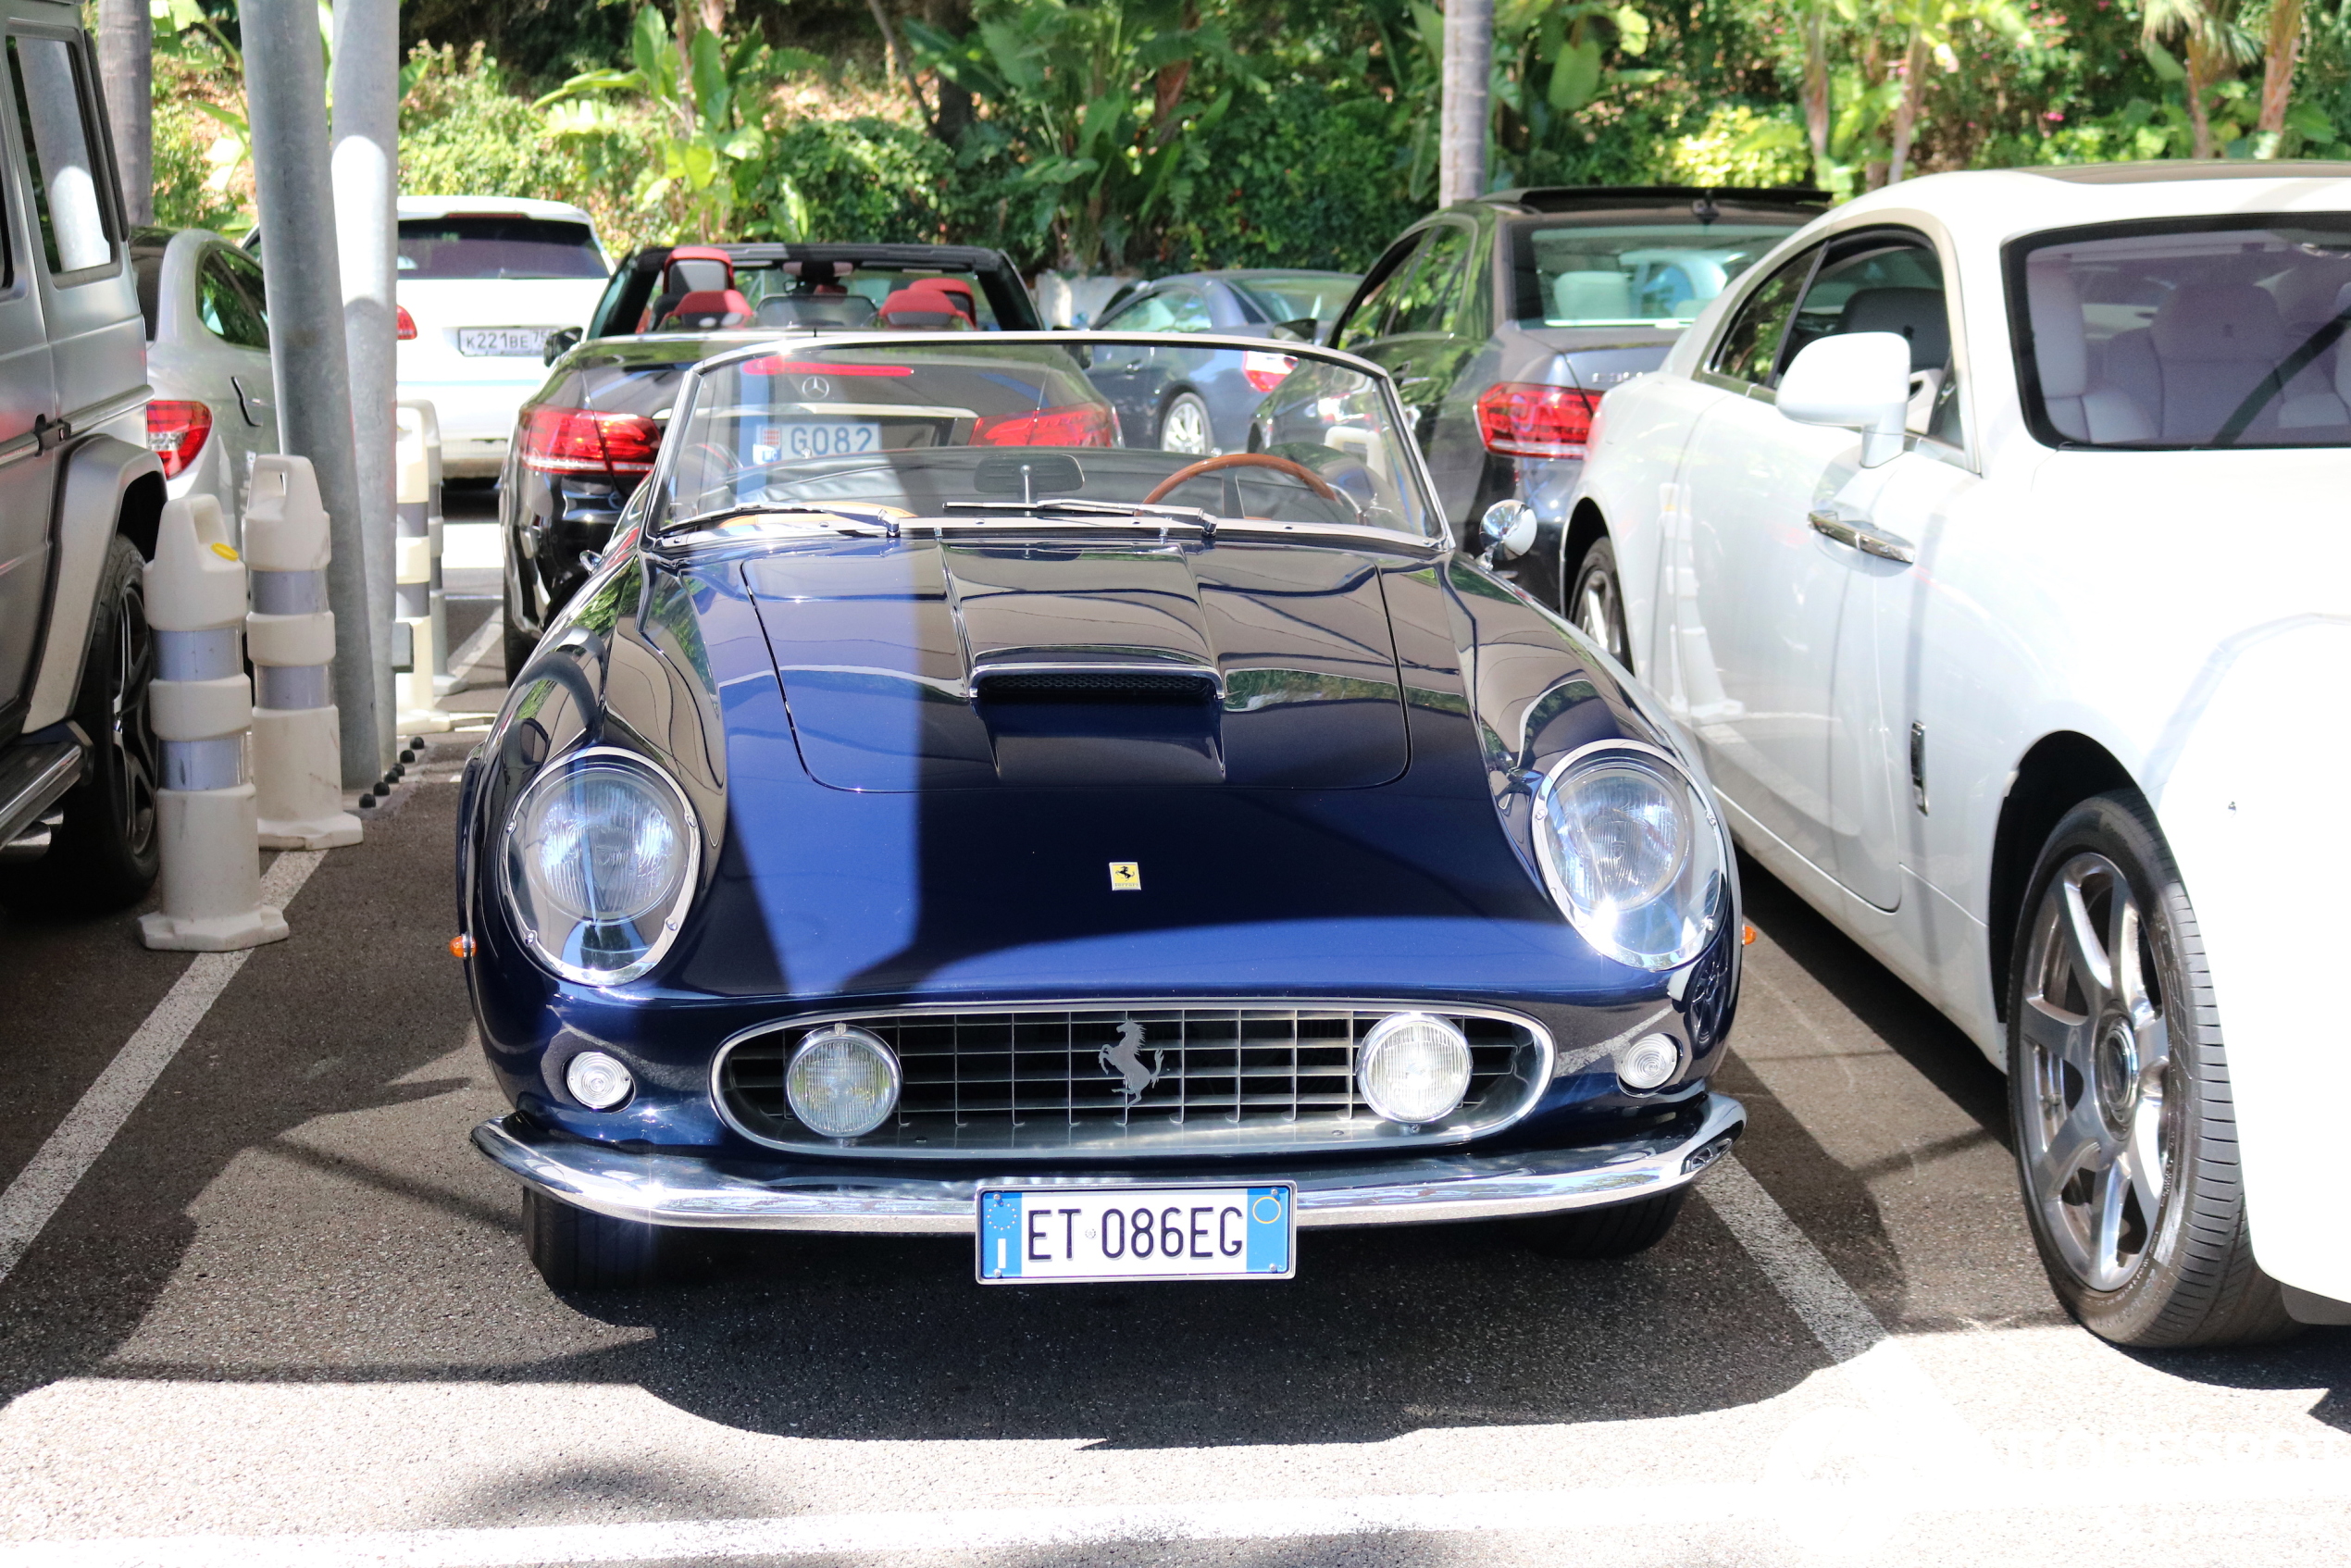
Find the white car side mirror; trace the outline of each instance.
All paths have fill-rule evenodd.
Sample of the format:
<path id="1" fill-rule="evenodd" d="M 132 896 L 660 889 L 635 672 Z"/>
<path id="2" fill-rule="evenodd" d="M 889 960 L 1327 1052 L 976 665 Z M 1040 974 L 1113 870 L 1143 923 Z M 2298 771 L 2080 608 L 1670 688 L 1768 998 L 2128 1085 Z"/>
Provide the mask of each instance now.
<path id="1" fill-rule="evenodd" d="M 1890 332 L 1859 332 L 1816 339 L 1797 355 L 1782 377 L 1776 394 L 1776 406 L 1785 417 L 1800 423 L 1860 429 L 1862 436 L 1861 467 L 1874 468 L 1902 453 L 1910 392 L 1910 343 L 1901 335 Z"/>

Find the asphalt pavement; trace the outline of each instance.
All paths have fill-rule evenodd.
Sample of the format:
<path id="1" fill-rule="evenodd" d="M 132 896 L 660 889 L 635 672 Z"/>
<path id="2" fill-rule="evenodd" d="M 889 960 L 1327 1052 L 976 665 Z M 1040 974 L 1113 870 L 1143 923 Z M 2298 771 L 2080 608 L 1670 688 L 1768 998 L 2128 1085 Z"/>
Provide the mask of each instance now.
<path id="1" fill-rule="evenodd" d="M 0 923 L 0 1564 L 683 1563 L 1199 1564 L 2351 1562 L 2351 1329 L 2253 1351 L 2126 1355 L 2073 1327 L 2050 1299 L 2016 1206 L 2000 1076 L 1956 1031 L 1756 867 L 1743 868 L 1757 927 L 1726 1088 L 1748 1103 L 1753 1129 L 1661 1247 L 1615 1263 L 1557 1262 L 1497 1226 L 1304 1233 L 1293 1282 L 981 1289 L 962 1240 L 697 1237 L 675 1283 L 657 1291 L 561 1300 L 521 1254 L 518 1192 L 467 1147 L 467 1129 L 503 1108 L 480 1062 L 450 935 L 454 778 L 470 739 L 436 738 L 350 849 L 274 863 L 293 935 L 233 964 L 140 949 L 133 917 Z M 492 635 L 454 704 L 489 709 L 502 680 Z M 487 624 L 495 579 L 453 605 L 453 641 Z"/>

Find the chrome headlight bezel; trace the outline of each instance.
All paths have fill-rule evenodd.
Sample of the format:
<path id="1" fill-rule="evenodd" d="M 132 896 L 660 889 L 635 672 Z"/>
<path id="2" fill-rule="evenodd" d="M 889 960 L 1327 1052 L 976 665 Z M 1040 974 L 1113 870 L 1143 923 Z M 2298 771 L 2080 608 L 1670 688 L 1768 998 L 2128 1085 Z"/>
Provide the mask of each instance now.
<path id="1" fill-rule="evenodd" d="M 1726 832 L 1703 786 L 1682 760 L 1658 747 L 1628 739 L 1611 739 L 1578 747 L 1548 768 L 1533 790 L 1533 837 L 1536 861 L 1555 905 L 1591 947 L 1617 962 L 1653 972 L 1677 968 L 1703 954 L 1729 918 L 1732 851 Z M 1627 764 L 1659 778 L 1685 814 L 1688 851 L 1670 887 L 1640 903 L 1624 909 L 1586 908 L 1573 892 L 1562 860 L 1569 851 L 1561 836 L 1560 791 L 1576 775 L 1603 766 Z M 1625 921 L 1647 913 L 1650 940 L 1628 940 Z M 1667 947 L 1654 939 L 1661 917 L 1678 930 L 1678 939 Z M 1660 908 L 1678 900 L 1674 909 Z"/>
<path id="2" fill-rule="evenodd" d="M 698 888 L 703 838 L 690 797 L 668 772 L 644 754 L 620 747 L 600 745 L 581 748 L 551 763 L 517 792 L 500 835 L 496 852 L 499 889 L 509 920 L 527 952 L 538 964 L 563 978 L 602 989 L 624 984 L 651 971 L 672 948 Z M 534 805 L 554 788 L 584 772 L 612 768 L 628 772 L 641 784 L 648 784 L 671 814 L 678 830 L 683 862 L 673 892 L 631 921 L 648 940 L 640 954 L 625 964 L 603 969 L 570 962 L 562 956 L 581 922 L 573 921 L 559 934 L 542 929 L 529 902 L 516 886 L 516 836 Z"/>

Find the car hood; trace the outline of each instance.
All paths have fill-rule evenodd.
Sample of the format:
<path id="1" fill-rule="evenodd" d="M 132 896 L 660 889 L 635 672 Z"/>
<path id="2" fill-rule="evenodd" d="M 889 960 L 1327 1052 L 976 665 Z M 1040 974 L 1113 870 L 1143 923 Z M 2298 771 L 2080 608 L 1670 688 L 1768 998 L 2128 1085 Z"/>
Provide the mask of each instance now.
<path id="1" fill-rule="evenodd" d="M 764 555 L 740 567 L 768 639 L 803 763 L 817 780 L 839 789 L 889 791 L 1048 786 L 1233 785 L 1313 789 L 1371 788 L 1399 777 L 1409 761 L 1405 717 L 1378 556 L 1344 548 L 1095 537 L 1081 540 L 904 538 Z"/>

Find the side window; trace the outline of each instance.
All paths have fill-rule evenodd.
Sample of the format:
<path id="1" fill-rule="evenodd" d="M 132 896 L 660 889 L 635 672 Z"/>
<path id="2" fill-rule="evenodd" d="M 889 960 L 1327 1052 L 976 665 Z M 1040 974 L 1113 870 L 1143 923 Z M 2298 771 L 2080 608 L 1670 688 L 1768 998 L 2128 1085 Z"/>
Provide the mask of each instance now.
<path id="1" fill-rule="evenodd" d="M 1911 430 L 1959 446 L 1957 395 L 1943 395 L 1950 383 L 1951 342 L 1941 267 L 1935 252 L 1922 237 L 1880 232 L 1835 243 L 1813 279 L 1795 316 L 1780 362 L 1781 368 L 1808 344 L 1826 337 L 1860 332 L 1893 332 L 1909 342 L 1913 396 L 1909 424 Z"/>
<path id="2" fill-rule="evenodd" d="M 1199 291 L 1188 288 L 1171 289 L 1165 296 L 1167 307 L 1171 314 L 1172 325 L 1165 330 L 1185 332 L 1206 332 L 1213 330 L 1213 318 L 1207 300 Z"/>
<path id="3" fill-rule="evenodd" d="M 1386 319 L 1412 267 L 1413 252 L 1425 235 L 1416 234 L 1396 245 L 1377 266 L 1376 280 L 1337 327 L 1332 337 L 1333 347 L 1352 351 L 1383 335 Z"/>
<path id="4" fill-rule="evenodd" d="M 260 321 L 263 340 L 259 346 L 267 347 L 267 307 L 265 275 L 259 263 L 244 251 L 229 248 L 220 253 L 227 266 L 229 273 Z"/>
<path id="5" fill-rule="evenodd" d="M 199 263 L 195 280 L 199 317 L 211 332 L 231 345 L 267 350 L 268 343 L 266 321 L 242 289 L 231 271 L 228 254 L 217 248 L 205 251 Z"/>
<path id="6" fill-rule="evenodd" d="M 37 221 L 51 275 L 60 279 L 112 264 L 116 257 L 106 167 L 101 160 L 81 56 L 68 42 L 51 38 L 9 36 L 6 45 Z"/>
<path id="7" fill-rule="evenodd" d="M 1127 302 L 1120 310 L 1100 325 L 1097 330 L 1150 332 L 1170 330 L 1173 316 L 1165 294 L 1152 293 Z"/>
<path id="8" fill-rule="evenodd" d="M 1779 361 L 1779 350 L 1797 300 L 1819 253 L 1816 249 L 1805 251 L 1775 270 L 1738 305 L 1707 365 L 1718 375 L 1756 385 L 1771 385 Z"/>
<path id="9" fill-rule="evenodd" d="M 1471 230 L 1449 222 L 1434 229 L 1408 283 L 1399 293 L 1389 333 L 1438 333 L 1446 330 L 1460 296 L 1473 240 Z"/>

